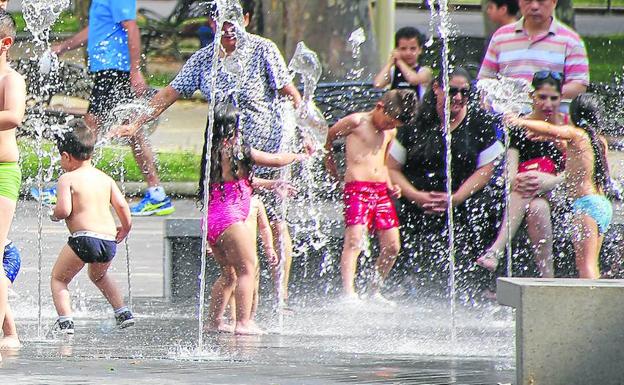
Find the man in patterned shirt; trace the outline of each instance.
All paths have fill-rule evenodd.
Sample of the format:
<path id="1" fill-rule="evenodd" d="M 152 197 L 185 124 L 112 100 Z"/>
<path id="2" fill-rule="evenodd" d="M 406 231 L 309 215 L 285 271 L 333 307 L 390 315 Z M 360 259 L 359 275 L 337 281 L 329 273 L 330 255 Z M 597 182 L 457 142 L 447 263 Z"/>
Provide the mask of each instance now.
<path id="1" fill-rule="evenodd" d="M 518 22 L 506 25 L 498 29 L 492 37 L 479 73 L 479 79 L 490 78 L 495 78 L 499 75 L 507 77 L 525 79 L 530 83 L 535 72 L 544 70 L 562 73 L 564 80 L 562 98 L 571 99 L 584 92 L 589 84 L 589 67 L 585 46 L 579 35 L 569 27 L 556 20 L 553 16 L 557 0 L 519 0 L 520 10 L 523 16 Z"/>
<path id="2" fill-rule="evenodd" d="M 224 22 L 220 44 L 220 58 L 216 70 L 216 79 L 212 79 L 212 66 L 215 46 L 214 42 L 196 52 L 185 64 L 175 79 L 155 96 L 150 103 L 153 108 L 153 112 L 138 119 L 134 124 L 119 127 L 113 135 L 130 136 L 142 125 L 158 116 L 181 96 L 189 96 L 199 89 L 206 100 L 210 101 L 213 90 L 216 100 L 233 100 L 241 112 L 240 123 L 244 139 L 251 147 L 268 152 L 278 152 L 281 143 L 283 122 L 280 105 L 282 97 L 291 101 L 296 109 L 302 98 L 292 82 L 292 77 L 280 52 L 275 44 L 269 40 L 246 32 L 240 42 L 233 24 Z M 285 245 L 283 252 L 286 257 L 286 269 L 284 283 L 286 288 L 292 253 L 292 244 L 286 223 L 282 222 L 278 202 L 273 192 L 267 192 L 262 198 L 267 210 L 279 252 L 281 245 Z M 241 0 L 245 28 L 250 21 L 254 7 L 254 0 Z M 259 168 L 254 170 L 255 176 L 267 179 L 276 179 L 278 174 Z M 212 22 L 213 31 L 216 27 L 216 23 Z"/>

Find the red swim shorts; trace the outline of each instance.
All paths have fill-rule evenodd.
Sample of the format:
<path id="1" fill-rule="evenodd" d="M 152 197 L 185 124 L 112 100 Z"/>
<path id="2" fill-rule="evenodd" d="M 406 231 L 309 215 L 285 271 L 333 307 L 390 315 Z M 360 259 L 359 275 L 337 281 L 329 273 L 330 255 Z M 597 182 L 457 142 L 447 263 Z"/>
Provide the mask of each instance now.
<path id="1" fill-rule="evenodd" d="M 398 219 L 394 205 L 388 194 L 387 184 L 383 182 L 373 182 L 356 181 L 346 183 L 344 191 L 345 221 L 345 226 L 360 225 L 366 225 L 369 230 L 387 230 L 393 228 L 399 227 Z"/>

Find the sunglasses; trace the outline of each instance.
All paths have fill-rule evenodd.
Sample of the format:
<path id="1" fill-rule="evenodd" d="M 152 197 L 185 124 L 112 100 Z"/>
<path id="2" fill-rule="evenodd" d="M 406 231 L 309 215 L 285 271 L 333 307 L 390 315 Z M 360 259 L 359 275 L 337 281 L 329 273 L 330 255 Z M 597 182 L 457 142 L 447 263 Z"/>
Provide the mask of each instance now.
<path id="1" fill-rule="evenodd" d="M 541 81 L 546 79 L 550 77 L 551 78 L 557 81 L 561 82 L 563 79 L 563 74 L 560 72 L 544 70 L 545 71 L 539 71 L 534 74 L 534 80 L 538 80 Z"/>
<path id="2" fill-rule="evenodd" d="M 451 97 L 455 97 L 456 95 L 460 93 L 463 98 L 467 98 L 470 94 L 470 88 L 466 88 L 450 87 L 449 90 L 449 96 Z"/>

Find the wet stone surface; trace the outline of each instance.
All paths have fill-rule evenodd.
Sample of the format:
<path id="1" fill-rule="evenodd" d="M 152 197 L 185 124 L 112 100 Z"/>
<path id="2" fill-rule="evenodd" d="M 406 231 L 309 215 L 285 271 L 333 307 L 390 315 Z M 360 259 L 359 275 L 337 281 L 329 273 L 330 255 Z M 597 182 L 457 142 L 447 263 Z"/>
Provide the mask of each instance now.
<path id="1" fill-rule="evenodd" d="M 122 384 L 132 383 L 227 384 L 482 384 L 513 383 L 515 374 L 513 359 L 514 344 L 511 312 L 494 305 L 478 308 L 459 308 L 456 315 L 455 343 L 451 339 L 451 323 L 448 304 L 434 301 L 418 301 L 390 309 L 366 302 L 359 306 L 346 308 L 335 302 L 319 305 L 312 301 L 293 306 L 293 312 L 286 315 L 283 329 L 279 334 L 271 311 L 261 314 L 258 321 L 271 332 L 264 336 L 239 336 L 205 333 L 202 349 L 197 348 L 198 331 L 195 305 L 171 305 L 165 302 L 142 299 L 135 307 L 138 322 L 136 326 L 122 331 L 116 329 L 109 308 L 97 299 L 93 299 L 85 309 L 75 314 L 76 334 L 72 337 L 51 335 L 47 333 L 54 320 L 54 312 L 46 308 L 39 338 L 36 308 L 16 307 L 18 325 L 24 347 L 16 352 L 4 352 L 0 379 L 27 384 L 111 383 Z"/>

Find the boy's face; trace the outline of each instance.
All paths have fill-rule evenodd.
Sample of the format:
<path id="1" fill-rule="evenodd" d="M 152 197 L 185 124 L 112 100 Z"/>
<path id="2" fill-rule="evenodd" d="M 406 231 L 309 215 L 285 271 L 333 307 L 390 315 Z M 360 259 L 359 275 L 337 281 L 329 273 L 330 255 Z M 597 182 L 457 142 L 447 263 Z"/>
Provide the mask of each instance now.
<path id="1" fill-rule="evenodd" d="M 373 119 L 372 117 L 373 124 L 376 130 L 381 131 L 391 130 L 398 127 L 402 125 L 401 121 L 391 116 L 384 111 L 383 103 L 379 102 L 376 107 L 373 113 Z"/>
<path id="2" fill-rule="evenodd" d="M 507 13 L 507 6 L 503 6 L 499 7 L 495 2 L 489 1 L 487 5 L 486 11 L 488 18 L 495 24 L 500 26 L 503 22 L 504 18 Z"/>
<path id="3" fill-rule="evenodd" d="M 408 39 L 402 38 L 398 40 L 396 49 L 399 53 L 400 58 L 409 65 L 412 66 L 416 65 L 419 57 L 422 52 L 418 39 L 414 37 Z"/>

